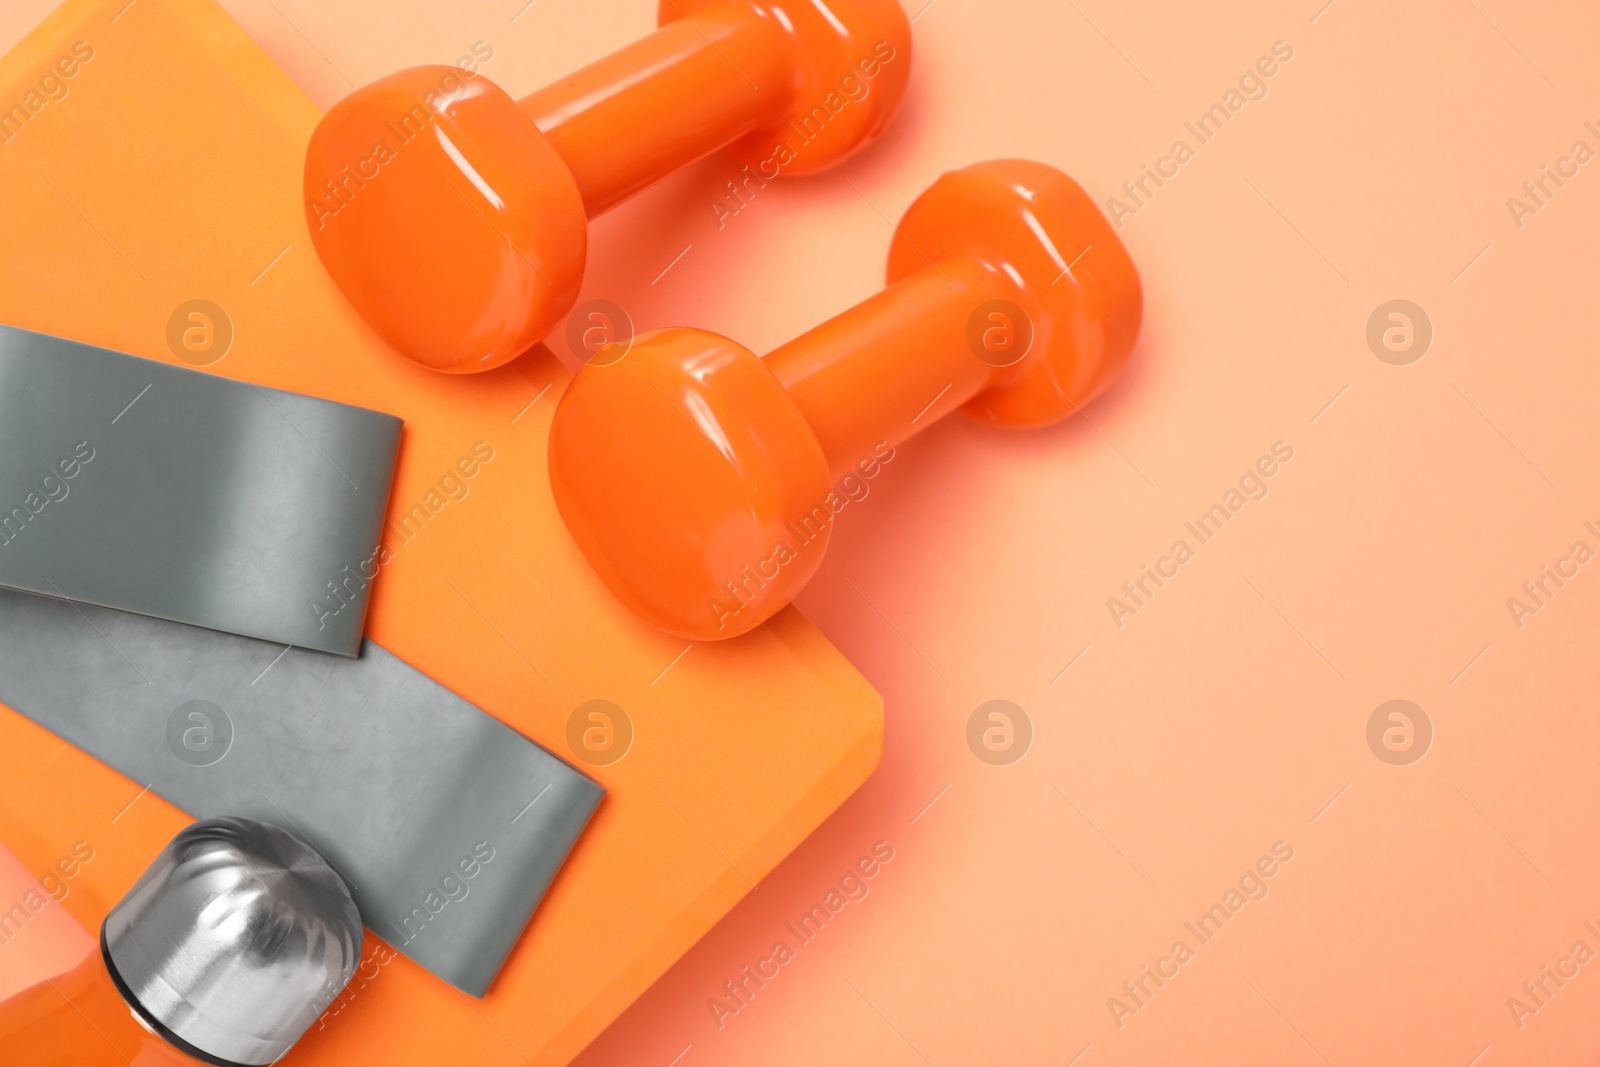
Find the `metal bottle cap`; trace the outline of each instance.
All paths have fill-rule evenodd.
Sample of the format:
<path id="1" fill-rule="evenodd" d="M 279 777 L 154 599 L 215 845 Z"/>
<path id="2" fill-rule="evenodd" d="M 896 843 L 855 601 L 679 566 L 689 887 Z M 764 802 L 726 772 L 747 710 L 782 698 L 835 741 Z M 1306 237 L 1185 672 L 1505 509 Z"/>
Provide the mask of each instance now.
<path id="1" fill-rule="evenodd" d="M 231 817 L 196 822 L 179 833 L 108 915 L 101 933 L 106 964 L 122 992 L 146 1023 L 179 1048 L 211 1063 L 265 1065 L 284 1055 L 354 976 L 363 940 L 362 920 L 343 880 L 315 850 L 280 828 L 251 819 Z"/>

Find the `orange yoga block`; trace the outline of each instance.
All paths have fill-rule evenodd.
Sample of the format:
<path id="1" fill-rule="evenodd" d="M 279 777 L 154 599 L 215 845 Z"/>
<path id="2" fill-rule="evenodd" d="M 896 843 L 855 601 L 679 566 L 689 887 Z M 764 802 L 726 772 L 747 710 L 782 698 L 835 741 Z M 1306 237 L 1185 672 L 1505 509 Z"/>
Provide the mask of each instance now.
<path id="1" fill-rule="evenodd" d="M 484 375 L 442 376 L 394 356 L 351 309 L 313 253 L 303 211 L 301 165 L 319 112 L 211 0 L 69 0 L 0 62 L 0 106 L 25 109 L 0 137 L 0 195 L 11 208 L 0 258 L 0 322 L 396 414 L 407 420 L 368 633 L 379 644 L 597 778 L 609 793 L 486 999 L 471 1001 L 372 937 L 357 980 L 285 1062 L 306 1065 L 566 1064 L 872 773 L 882 750 L 881 700 L 805 619 L 791 609 L 738 641 L 691 648 L 640 623 L 597 580 L 561 524 L 546 480 L 550 415 L 570 376 L 546 351 Z M 0 708 L 0 841 L 37 876 L 84 844 L 94 858 L 77 864 L 62 906 L 89 932 L 188 817 L 11 710 Z M 17 942 L 0 949 L 0 975 L 12 958 Z M 197 313 L 212 331 L 189 332 Z M 263 646 L 262 670 L 280 650 Z"/>

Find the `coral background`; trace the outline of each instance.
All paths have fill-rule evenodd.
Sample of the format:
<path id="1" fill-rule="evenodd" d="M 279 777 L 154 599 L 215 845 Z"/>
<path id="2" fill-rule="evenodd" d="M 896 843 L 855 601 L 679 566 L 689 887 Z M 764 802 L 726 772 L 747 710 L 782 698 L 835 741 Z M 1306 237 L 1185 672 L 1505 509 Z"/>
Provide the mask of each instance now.
<path id="1" fill-rule="evenodd" d="M 698 325 L 766 351 L 879 288 L 892 220 L 943 170 L 999 155 L 1037 158 L 1068 171 L 1103 203 L 1160 156 L 1278 40 L 1295 54 L 1121 229 L 1146 285 L 1145 335 L 1127 375 L 1081 419 L 1026 435 L 949 419 L 910 442 L 843 517 L 828 560 L 799 605 L 886 697 L 887 745 L 880 772 L 576 1061 L 583 1066 L 726 1064 L 1581 1064 L 1600 1054 L 1600 966 L 1583 966 L 1536 1013 L 1514 1014 L 1506 1003 L 1581 942 L 1600 950 L 1600 860 L 1596 857 L 1600 579 L 1586 566 L 1519 627 L 1506 603 L 1579 540 L 1600 549 L 1600 461 L 1596 447 L 1600 178 L 1590 163 L 1519 225 L 1506 202 L 1600 125 L 1599 12 L 1578 2 L 1463 0 L 1119 4 L 1104 0 L 937 0 L 915 13 L 915 69 L 903 115 L 881 143 L 830 174 L 771 185 L 720 229 L 711 202 L 736 165 L 719 155 L 689 168 L 597 222 L 585 292 L 624 305 L 638 326 Z M 655 12 L 646 0 L 461 0 L 452 3 L 223 0 L 228 9 L 321 107 L 392 69 L 494 47 L 482 72 L 518 96 L 649 31 Z M 1281 440 L 1295 453 L 1226 528 L 1119 629 L 1105 604 Z M 734 1015 L 707 1006 L 759 959 L 879 841 L 894 851 L 854 901 Z M 1007 767 L 983 763 L 967 745 L 968 717 L 989 699 L 1014 700 L 1032 721 L 1032 748 Z M 1425 308 L 1435 335 L 1425 357 L 1404 367 L 1380 361 L 1366 341 L 1373 309 L 1399 297 Z M 1414 701 L 1432 723 L 1431 747 L 1409 766 L 1386 763 L 1367 742 L 1373 710 L 1393 698 Z M 1186 930 L 1279 841 L 1294 853 L 1209 945 Z M 1182 939 L 1197 951 L 1136 1013 L 1116 1017 L 1107 1002 Z M 12 0 L 0 14 L 0 44 L 15 41 L 54 4 Z"/>

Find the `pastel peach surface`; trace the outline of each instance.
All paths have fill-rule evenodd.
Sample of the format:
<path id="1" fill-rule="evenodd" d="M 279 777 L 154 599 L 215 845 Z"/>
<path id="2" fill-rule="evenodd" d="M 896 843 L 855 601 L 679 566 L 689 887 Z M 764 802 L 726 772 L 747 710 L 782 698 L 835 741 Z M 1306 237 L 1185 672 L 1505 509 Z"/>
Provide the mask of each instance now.
<path id="1" fill-rule="evenodd" d="M 838 729 L 818 693 L 792 695 L 805 671 L 750 692 L 706 732 L 684 730 L 710 700 L 708 679 L 764 676 L 794 653 L 743 661 L 741 646 L 805 629 L 789 611 L 733 642 L 697 644 L 653 687 L 685 642 L 650 634 L 591 576 L 529 464 L 436 522 L 379 587 L 384 636 L 460 691 L 540 731 L 543 683 L 438 579 L 435 563 L 547 670 L 546 655 L 644 673 L 654 737 L 680 747 L 648 767 L 676 803 L 672 766 L 757 785 L 685 807 L 702 838 L 641 778 L 629 860 L 545 903 L 511 983 L 477 1006 L 437 991 L 402 958 L 292 1054 L 293 1064 L 477 1063 L 496 1067 L 1592 1067 L 1600 1044 L 1600 973 L 1593 958 L 1562 986 L 1575 940 L 1600 950 L 1600 574 L 1590 561 L 1518 628 L 1506 604 L 1580 540 L 1600 549 L 1600 177 L 1593 160 L 1541 207 L 1521 185 L 1555 170 L 1578 139 L 1598 149 L 1600 9 L 1557 1 L 1291 5 L 915 0 L 916 70 L 903 114 L 873 150 L 816 179 L 772 184 L 745 207 L 725 195 L 741 166 L 715 153 L 592 222 L 582 301 L 606 297 L 626 308 L 640 329 L 691 324 L 764 354 L 879 290 L 892 224 L 936 175 L 988 156 L 1029 156 L 1071 173 L 1109 214 L 1138 266 L 1147 298 L 1141 342 L 1116 384 L 1080 416 L 1029 434 L 999 432 L 975 419 L 944 419 L 903 450 L 840 515 L 823 563 L 796 603 L 885 695 L 883 765 L 785 863 L 752 866 L 731 828 L 796 760 L 734 755 L 758 729 L 799 717 L 817 742 Z M 157 126 L 148 96 L 88 139 L 54 143 L 95 109 L 88 82 L 0 153 L 19 215 L 7 306 L 41 329 L 82 320 L 85 284 L 104 308 L 98 342 L 158 353 L 166 313 L 219 279 L 246 311 L 246 377 L 363 396 L 360 379 L 405 380 L 461 417 L 408 426 L 408 505 L 451 448 L 484 425 L 481 380 L 415 370 L 364 332 L 305 255 L 296 166 L 273 226 L 217 226 L 190 137 L 161 141 L 183 163 L 156 175 L 130 171 L 125 132 Z M 484 71 L 517 98 L 648 33 L 656 0 L 224 0 L 226 8 L 324 110 L 358 81 L 420 62 L 449 62 L 485 38 L 497 54 Z M 49 738 L 6 726 L 0 788 L 37 800 L 0 834 L 35 871 L 60 857 L 81 825 L 104 848 L 64 906 L 113 901 L 183 822 Z M 616 876 L 648 881 L 636 934 L 720 871 L 747 896 L 705 935 L 678 928 L 645 976 L 629 968 L 582 1026 L 545 1036 L 587 997 L 600 951 L 638 913 L 579 900 Z M 1296 457 L 1268 480 L 1270 494 L 1238 515 L 1119 630 L 1105 604 L 1278 442 Z M 1382 762 L 1365 738 L 1374 709 L 1397 696 L 1423 707 L 1435 724 L 1431 751 L 1409 767 Z M 981 703 L 1003 696 L 1027 710 L 1033 747 L 1011 767 L 976 760 L 964 731 Z M 1434 342 L 1405 367 L 1375 357 L 1364 331 L 1375 308 L 1398 297 L 1431 317 Z M 151 53 L 162 116 L 207 108 L 198 42 Z M 1295 849 L 1209 946 L 1192 945 L 1192 923 L 1285 839 Z M 896 854 L 808 945 L 787 931 L 887 839 Z M 25 163 L 34 163 L 146 272 L 147 249 L 178 245 L 155 295 Z M 144 224 L 100 208 L 130 179 L 185 193 Z M 1207 144 L 1184 129 L 1254 70 L 1257 88 Z M 55 0 L 7 0 L 0 23 L 19 39 Z M 546 422 L 558 385 L 505 433 L 509 464 L 525 432 Z M 503 427 L 549 379 L 503 382 Z M 599 642 L 530 627 L 534 604 L 569 632 L 616 623 Z M 748 977 L 786 940 L 798 953 L 759 989 Z M 1158 990 L 1141 965 L 1170 972 L 1179 938 L 1200 952 Z M 662 876 L 659 856 L 705 860 L 694 881 Z M 208 125 L 206 145 L 218 150 L 259 122 Z M 494 581 L 462 583 L 458 561 L 492 560 Z M 307 352 L 302 376 L 250 351 Z M 285 152 L 297 153 L 317 116 L 296 117 Z M 719 759 L 701 759 L 718 737 L 748 729 Z M 1143 978 L 1154 998 L 1126 999 L 1123 983 Z M 578 1051 L 640 989 L 645 993 L 584 1051 Z M 251 280 L 287 243 L 296 247 L 253 288 Z"/>
<path id="2" fill-rule="evenodd" d="M 832 531 L 831 484 L 958 408 L 999 425 L 1037 428 L 1069 417 L 1116 379 L 1138 336 L 1143 294 L 1133 262 L 1098 208 L 1071 178 L 1041 163 L 1004 159 L 947 173 L 914 203 L 895 232 L 887 289 L 759 360 L 744 348 L 704 331 L 665 329 L 601 351 L 576 375 L 553 417 L 550 453 L 551 489 L 571 533 L 608 587 L 645 621 L 681 637 L 711 641 L 745 634 L 787 604 L 817 571 Z"/>
<path id="3" fill-rule="evenodd" d="M 726 145 L 774 178 L 780 173 L 806 174 L 831 166 L 881 135 L 898 108 L 910 71 L 910 30 L 896 0 L 722 0 L 680 4 L 667 1 L 658 31 L 517 102 L 480 74 L 446 66 L 413 67 L 358 89 L 330 110 L 312 134 L 305 161 L 306 212 L 314 247 L 356 310 L 396 349 L 430 369 L 460 373 L 490 371 L 532 348 L 571 307 L 584 273 L 587 217 L 607 211 L 661 178 Z"/>

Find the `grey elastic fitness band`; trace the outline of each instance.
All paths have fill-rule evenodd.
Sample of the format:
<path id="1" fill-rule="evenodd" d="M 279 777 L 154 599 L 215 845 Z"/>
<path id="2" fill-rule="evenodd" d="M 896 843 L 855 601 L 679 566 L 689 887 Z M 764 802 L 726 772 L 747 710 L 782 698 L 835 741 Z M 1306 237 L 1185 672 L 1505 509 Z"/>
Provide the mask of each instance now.
<path id="1" fill-rule="evenodd" d="M 231 380 L 38 333 L 0 325 L 0 585 L 346 656 L 358 653 L 401 429 L 394 416 Z"/>
<path id="2" fill-rule="evenodd" d="M 240 637 L 67 601 L 0 589 L 0 701 L 198 818 L 246 816 L 281 826 L 313 846 L 346 878 L 366 926 L 433 973 L 475 997 L 485 993 L 603 794 L 602 788 L 561 760 L 369 641 L 356 661 L 278 647 Z"/>

